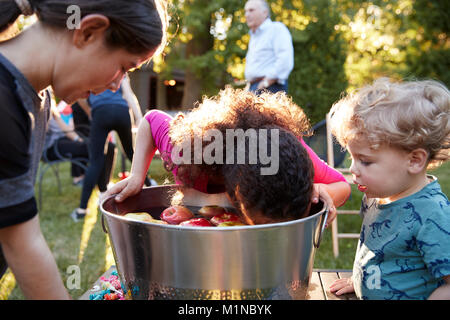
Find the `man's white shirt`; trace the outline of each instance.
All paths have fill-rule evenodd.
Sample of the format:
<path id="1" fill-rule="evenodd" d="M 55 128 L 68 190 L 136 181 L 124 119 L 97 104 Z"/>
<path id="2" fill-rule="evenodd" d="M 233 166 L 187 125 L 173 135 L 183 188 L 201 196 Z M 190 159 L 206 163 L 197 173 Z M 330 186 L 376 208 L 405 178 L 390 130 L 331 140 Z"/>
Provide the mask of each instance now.
<path id="1" fill-rule="evenodd" d="M 268 17 L 254 32 L 250 30 L 250 40 L 246 56 L 245 73 L 245 78 L 249 81 L 256 78 L 263 77 L 270 79 L 278 79 L 279 84 L 284 84 L 293 68 L 294 64 L 293 57 L 294 53 L 291 34 L 286 26 L 280 22 L 272 21 Z"/>

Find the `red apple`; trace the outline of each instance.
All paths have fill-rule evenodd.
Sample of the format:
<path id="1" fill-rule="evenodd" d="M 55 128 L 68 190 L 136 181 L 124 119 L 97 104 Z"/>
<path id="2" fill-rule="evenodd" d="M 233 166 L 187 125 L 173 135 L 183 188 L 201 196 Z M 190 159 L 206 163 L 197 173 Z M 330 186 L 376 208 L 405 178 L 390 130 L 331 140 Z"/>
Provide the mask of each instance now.
<path id="1" fill-rule="evenodd" d="M 197 212 L 206 218 L 212 218 L 213 216 L 225 213 L 226 211 L 224 208 L 216 205 L 206 205 L 208 206 L 204 206 Z"/>
<path id="2" fill-rule="evenodd" d="M 176 205 L 170 207 L 166 209 L 161 213 L 160 218 L 170 224 L 179 224 L 184 221 L 188 220 L 194 217 L 193 213 L 187 208 L 183 206 Z"/>
<path id="3" fill-rule="evenodd" d="M 185 221 L 184 221 L 179 225 L 186 226 L 196 226 L 203 227 L 212 226 L 210 222 L 207 219 L 203 218 L 196 218 Z"/>
<path id="4" fill-rule="evenodd" d="M 240 218 L 235 214 L 229 212 L 225 212 L 225 213 L 217 215 L 211 218 L 210 221 L 213 225 L 219 225 L 220 223 L 227 222 L 235 221 L 235 222 L 239 221 L 240 223 Z"/>
<path id="5" fill-rule="evenodd" d="M 217 227 L 223 227 L 240 226 L 245 226 L 245 224 L 240 221 L 226 221 L 224 222 L 223 222 L 217 225 Z"/>

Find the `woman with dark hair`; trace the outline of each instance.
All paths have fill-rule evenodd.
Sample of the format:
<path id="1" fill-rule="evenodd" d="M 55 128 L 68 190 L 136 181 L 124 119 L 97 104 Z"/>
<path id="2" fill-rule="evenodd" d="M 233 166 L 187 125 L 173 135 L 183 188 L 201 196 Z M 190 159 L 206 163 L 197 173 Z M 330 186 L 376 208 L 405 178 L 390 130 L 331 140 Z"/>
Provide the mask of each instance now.
<path id="1" fill-rule="evenodd" d="M 47 87 L 51 86 L 56 97 L 70 104 L 81 98 L 87 98 L 90 93 L 100 93 L 107 89 L 117 90 L 126 72 L 146 62 L 165 45 L 167 14 L 165 0 L 95 0 L 0 0 L 0 100 L 2 104 L 0 114 L 0 244 L 7 262 L 26 298 L 31 299 L 64 299 L 70 297 L 64 286 L 54 259 L 40 229 L 34 193 L 34 182 L 43 147 L 50 103 Z M 10 31 L 18 17 L 22 15 L 36 14 L 38 21 L 17 35 L 10 37 Z M 68 28 L 69 6 L 76 6 L 80 14 L 75 28 Z"/>

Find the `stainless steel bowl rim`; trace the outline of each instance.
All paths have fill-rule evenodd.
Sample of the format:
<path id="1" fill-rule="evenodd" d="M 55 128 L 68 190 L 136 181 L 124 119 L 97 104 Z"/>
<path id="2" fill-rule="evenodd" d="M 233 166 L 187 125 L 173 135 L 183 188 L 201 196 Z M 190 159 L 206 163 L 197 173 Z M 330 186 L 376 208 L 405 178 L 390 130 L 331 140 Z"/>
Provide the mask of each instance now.
<path id="1" fill-rule="evenodd" d="M 271 223 L 255 225 L 235 226 L 227 226 L 223 227 L 213 226 L 209 227 L 185 226 L 166 224 L 162 224 L 154 223 L 146 221 L 140 221 L 128 219 L 121 215 L 112 213 L 107 211 L 103 209 L 103 203 L 115 197 L 115 195 L 112 195 L 102 200 L 100 207 L 103 214 L 110 216 L 128 223 L 137 224 L 146 224 L 165 229 L 174 229 L 194 231 L 230 231 L 249 229 L 255 230 L 256 229 L 268 229 L 270 228 L 287 226 L 299 223 L 313 219 L 317 216 L 325 213 L 328 214 L 328 208 L 325 202 L 323 209 L 313 215 L 300 219 L 292 220 L 284 222 Z"/>

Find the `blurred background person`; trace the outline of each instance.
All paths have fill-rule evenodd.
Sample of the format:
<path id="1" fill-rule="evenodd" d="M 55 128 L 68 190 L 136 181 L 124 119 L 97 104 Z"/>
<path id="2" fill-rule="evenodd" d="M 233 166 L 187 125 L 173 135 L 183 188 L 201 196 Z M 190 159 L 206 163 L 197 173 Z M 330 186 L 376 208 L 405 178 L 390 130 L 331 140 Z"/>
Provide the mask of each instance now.
<path id="1" fill-rule="evenodd" d="M 246 56 L 245 73 L 245 78 L 250 86 L 249 90 L 253 92 L 258 92 L 262 90 L 266 90 L 273 92 L 283 91 L 287 92 L 288 88 L 288 77 L 294 66 L 294 53 L 291 34 L 286 26 L 283 23 L 270 20 L 270 8 L 265 0 L 249 0 L 245 5 L 245 16 L 247 24 L 250 29 L 250 40 Z"/>
<path id="2" fill-rule="evenodd" d="M 128 77 L 124 77 L 121 86 L 113 90 L 107 90 L 97 95 L 92 93 L 87 99 L 81 99 L 77 101 L 91 119 L 89 147 L 90 162 L 84 179 L 80 203 L 79 207 L 72 211 L 71 216 L 75 222 L 84 219 L 87 212 L 87 205 L 95 185 L 101 174 L 105 161 L 105 144 L 111 131 L 116 131 L 120 140 L 123 150 L 128 159 L 132 161 L 134 152 L 133 145 L 133 135 L 132 131 L 133 123 L 138 123 L 142 118 L 142 113 L 138 101 L 131 88 Z M 145 186 L 151 186 L 150 180 L 146 177 Z M 102 193 L 107 191 L 98 189 Z"/>

